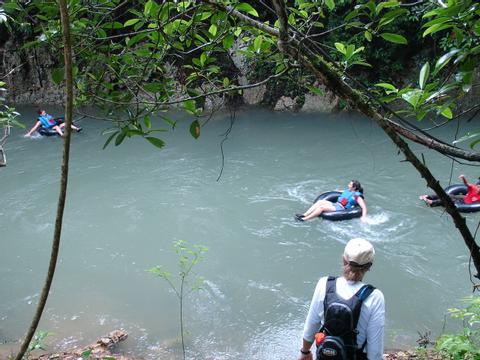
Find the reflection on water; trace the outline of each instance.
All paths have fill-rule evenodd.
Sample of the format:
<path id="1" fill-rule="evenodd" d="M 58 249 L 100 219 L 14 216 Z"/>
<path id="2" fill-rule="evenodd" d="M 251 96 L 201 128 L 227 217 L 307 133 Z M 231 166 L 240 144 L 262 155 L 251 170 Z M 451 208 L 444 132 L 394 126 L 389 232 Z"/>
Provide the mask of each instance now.
<path id="1" fill-rule="evenodd" d="M 82 121 L 83 133 L 73 135 L 69 189 L 58 270 L 40 329 L 56 333 L 50 340 L 54 347 L 83 345 L 116 328 L 123 328 L 131 335 L 120 350 L 143 355 L 147 359 L 180 359 L 178 304 L 168 285 L 144 270 L 160 264 L 175 274 L 177 259 L 172 250 L 172 242 L 180 239 L 207 246 L 209 250 L 194 272 L 206 278 L 203 291 L 193 292 L 186 300 L 185 324 L 188 331 L 187 342 L 190 359 L 292 359 L 297 355 L 304 320 L 316 281 L 320 276 L 339 273 L 342 248 L 351 237 L 365 237 L 374 243 L 378 257 L 367 280 L 383 290 L 387 301 L 387 347 L 414 346 L 418 331 L 428 329 L 437 335 L 442 329 L 444 312 L 470 291 L 467 273 L 468 257 L 461 238 L 441 209 L 426 208 L 417 198 L 425 191 L 425 185 L 410 165 L 404 163 L 382 132 L 366 120 L 344 115 L 330 117 L 252 112 L 238 114 L 234 129 L 224 147 L 226 163 L 220 181 L 215 181 L 221 169 L 220 137 L 229 124 L 225 115 L 219 115 L 209 123 L 197 141 L 188 136 L 188 122 L 179 118 L 179 128 L 164 136 L 168 146 L 161 152 L 140 139 L 128 139 L 119 147 L 102 148 L 105 138 L 99 135 L 105 124 L 92 121 Z M 20 339 L 29 324 L 47 268 L 58 194 L 61 139 L 55 138 L 24 139 L 17 130 L 7 144 L 9 166 L 0 171 L 2 194 L 0 201 L 1 250 L 0 255 L 0 286 L 2 290 L 0 341 Z M 345 187 L 350 179 L 359 179 L 364 187 L 369 214 L 367 221 L 328 222 L 320 219 L 304 223 L 294 222 L 293 215 L 307 208 L 320 192 Z M 444 182 L 448 181 L 450 162 L 428 151 L 425 156 L 434 173 Z M 477 175 L 471 168 L 455 168 L 454 173 L 463 173 L 472 178 Z M 479 216 L 470 214 L 467 221 L 474 226 Z"/>

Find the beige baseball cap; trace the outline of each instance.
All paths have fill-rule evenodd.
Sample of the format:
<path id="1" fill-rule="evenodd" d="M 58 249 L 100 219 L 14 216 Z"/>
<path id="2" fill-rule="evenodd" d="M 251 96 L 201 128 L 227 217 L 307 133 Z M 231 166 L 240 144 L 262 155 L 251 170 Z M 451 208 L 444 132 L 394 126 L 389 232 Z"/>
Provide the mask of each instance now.
<path id="1" fill-rule="evenodd" d="M 372 244 L 368 241 L 364 239 L 360 238 L 355 238 L 350 240 L 345 247 L 344 254 L 345 259 L 352 265 L 363 266 L 363 265 L 372 264 L 375 256 L 375 251 Z"/>

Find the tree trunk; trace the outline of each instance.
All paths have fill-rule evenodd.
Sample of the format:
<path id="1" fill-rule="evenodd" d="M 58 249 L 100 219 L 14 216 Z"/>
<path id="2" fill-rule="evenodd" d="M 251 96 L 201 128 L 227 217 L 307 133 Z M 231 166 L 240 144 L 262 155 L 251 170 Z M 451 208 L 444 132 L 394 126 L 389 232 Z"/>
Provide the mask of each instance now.
<path id="1" fill-rule="evenodd" d="M 51 251 L 50 261 L 47 274 L 37 307 L 29 329 L 19 351 L 14 360 L 21 360 L 27 351 L 30 343 L 36 331 L 46 304 L 54 275 L 59 251 L 64 210 L 65 206 L 66 198 L 68 175 L 70 143 L 72 118 L 73 94 L 72 61 L 69 18 L 66 0 L 59 0 L 59 7 L 63 33 L 66 91 L 65 117 L 66 117 L 64 137 L 63 157 L 61 169 L 61 180 L 59 197 L 56 216 L 54 234 Z"/>

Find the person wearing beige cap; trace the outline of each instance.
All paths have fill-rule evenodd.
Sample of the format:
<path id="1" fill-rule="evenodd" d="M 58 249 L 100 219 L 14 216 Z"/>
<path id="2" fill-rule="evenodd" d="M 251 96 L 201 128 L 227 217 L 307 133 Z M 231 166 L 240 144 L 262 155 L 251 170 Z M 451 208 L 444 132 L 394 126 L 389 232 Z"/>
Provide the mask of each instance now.
<path id="1" fill-rule="evenodd" d="M 316 360 L 320 359 L 377 360 L 383 360 L 385 312 L 385 300 L 382 292 L 370 285 L 364 285 L 363 279 L 366 272 L 370 270 L 374 260 L 375 252 L 373 245 L 365 239 L 356 238 L 349 241 L 345 247 L 342 259 L 343 267 L 342 275 L 338 277 L 322 277 L 318 282 L 310 306 L 304 327 L 302 345 L 300 352 L 299 360 L 313 360 L 311 347 L 315 340 L 317 347 L 317 353 Z M 354 320 L 347 322 L 343 320 L 346 313 Z M 345 326 L 350 327 L 349 331 L 345 331 Z M 334 347 L 340 344 L 338 349 Z M 343 325 L 343 330 L 339 330 Z"/>

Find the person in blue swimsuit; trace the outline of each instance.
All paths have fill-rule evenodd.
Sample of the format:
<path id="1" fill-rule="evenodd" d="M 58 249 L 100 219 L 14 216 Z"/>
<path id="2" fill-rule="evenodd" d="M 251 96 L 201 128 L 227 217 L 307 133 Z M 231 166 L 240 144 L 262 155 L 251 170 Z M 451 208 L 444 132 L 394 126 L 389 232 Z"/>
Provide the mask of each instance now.
<path id="1" fill-rule="evenodd" d="M 363 196 L 363 189 L 359 181 L 355 180 L 351 180 L 348 185 L 348 188 L 342 192 L 335 203 L 325 200 L 319 200 L 312 205 L 307 211 L 302 214 L 296 214 L 295 218 L 299 221 L 305 221 L 319 216 L 324 212 L 331 212 L 350 209 L 355 206 L 360 206 L 362 213 L 361 220 L 363 221 L 366 219 L 367 211 L 366 205 Z"/>
<path id="2" fill-rule="evenodd" d="M 24 136 L 29 138 L 32 134 L 34 132 L 41 127 L 48 130 L 51 129 L 55 130 L 60 136 L 63 136 L 63 129 L 65 125 L 64 123 L 57 123 L 51 115 L 47 114 L 45 110 L 38 110 L 38 114 L 39 116 L 35 124 L 29 132 Z M 82 129 L 72 124 L 71 128 L 78 132 L 82 130 Z"/>

